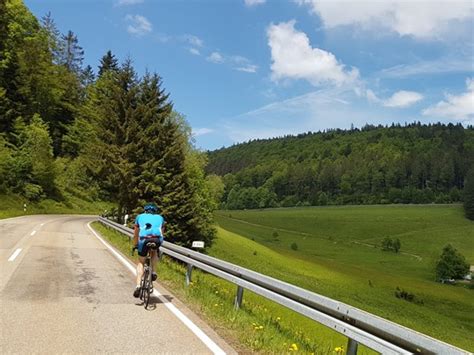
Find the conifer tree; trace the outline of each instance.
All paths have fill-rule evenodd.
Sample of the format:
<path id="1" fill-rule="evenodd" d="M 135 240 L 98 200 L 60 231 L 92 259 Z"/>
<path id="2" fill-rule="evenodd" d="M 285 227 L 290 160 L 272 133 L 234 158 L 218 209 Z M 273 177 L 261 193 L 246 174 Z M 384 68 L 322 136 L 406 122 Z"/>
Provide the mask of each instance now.
<path id="1" fill-rule="evenodd" d="M 79 76 L 81 72 L 82 64 L 84 55 L 84 51 L 81 46 L 79 46 L 77 37 L 70 29 L 67 34 L 62 36 L 63 45 L 62 58 L 61 62 L 68 70 L 74 73 Z"/>
<path id="2" fill-rule="evenodd" d="M 464 206 L 465 216 L 469 219 L 474 220 L 474 167 L 468 171 L 468 172 L 465 179 L 464 194 L 464 200 L 463 204 Z"/>
<path id="3" fill-rule="evenodd" d="M 98 76 L 101 77 L 105 72 L 109 70 L 116 71 L 118 70 L 118 62 L 116 58 L 109 49 L 106 54 L 101 58 L 99 67 Z"/>
<path id="4" fill-rule="evenodd" d="M 87 65 L 84 69 L 81 74 L 81 80 L 83 87 L 86 87 L 93 83 L 95 79 L 95 75 L 91 66 L 89 65 Z"/>

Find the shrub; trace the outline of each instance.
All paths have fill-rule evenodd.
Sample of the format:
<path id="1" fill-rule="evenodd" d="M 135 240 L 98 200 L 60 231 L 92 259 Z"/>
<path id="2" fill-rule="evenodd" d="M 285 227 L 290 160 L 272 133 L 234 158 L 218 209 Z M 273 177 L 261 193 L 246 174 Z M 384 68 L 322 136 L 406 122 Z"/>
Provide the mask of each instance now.
<path id="1" fill-rule="evenodd" d="M 436 274 L 438 280 L 451 279 L 459 279 L 464 277 L 469 271 L 469 263 L 467 263 L 464 256 L 457 251 L 452 245 L 449 244 L 444 247 L 442 252 L 436 264 L 435 270 Z"/>
<path id="2" fill-rule="evenodd" d="M 297 249 L 298 251 L 298 246 L 296 242 L 293 242 L 291 245 L 291 249 L 296 251 Z"/>
<path id="3" fill-rule="evenodd" d="M 401 247 L 401 243 L 399 239 L 397 238 L 393 240 L 391 238 L 387 237 L 383 239 L 381 246 L 383 251 L 392 251 L 396 253 L 398 253 Z"/>
<path id="4" fill-rule="evenodd" d="M 42 187 L 36 184 L 28 183 L 26 183 L 23 188 L 23 194 L 28 200 L 33 201 L 39 201 L 44 195 Z"/>

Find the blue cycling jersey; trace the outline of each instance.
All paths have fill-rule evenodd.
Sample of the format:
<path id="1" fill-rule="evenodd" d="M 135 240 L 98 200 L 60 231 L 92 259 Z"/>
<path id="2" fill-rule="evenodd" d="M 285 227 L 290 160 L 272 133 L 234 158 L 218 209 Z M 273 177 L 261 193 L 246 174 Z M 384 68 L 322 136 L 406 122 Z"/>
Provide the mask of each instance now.
<path id="1" fill-rule="evenodd" d="M 162 238 L 161 232 L 161 228 L 164 222 L 164 218 L 159 214 L 155 214 L 143 213 L 136 217 L 135 223 L 139 228 L 139 237 L 143 238 L 144 237 L 149 237 L 154 236 Z"/>

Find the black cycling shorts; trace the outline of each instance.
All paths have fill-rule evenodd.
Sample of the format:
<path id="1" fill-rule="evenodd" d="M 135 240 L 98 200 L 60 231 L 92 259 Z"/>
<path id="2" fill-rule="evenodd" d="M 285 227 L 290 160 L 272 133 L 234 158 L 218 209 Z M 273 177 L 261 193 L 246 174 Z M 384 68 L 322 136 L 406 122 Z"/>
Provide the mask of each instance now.
<path id="1" fill-rule="evenodd" d="M 146 238 L 139 240 L 138 249 L 138 254 L 139 256 L 146 257 L 149 249 L 148 244 L 152 242 L 156 244 L 158 248 L 160 245 L 161 247 L 162 240 L 161 242 L 161 238 Z"/>

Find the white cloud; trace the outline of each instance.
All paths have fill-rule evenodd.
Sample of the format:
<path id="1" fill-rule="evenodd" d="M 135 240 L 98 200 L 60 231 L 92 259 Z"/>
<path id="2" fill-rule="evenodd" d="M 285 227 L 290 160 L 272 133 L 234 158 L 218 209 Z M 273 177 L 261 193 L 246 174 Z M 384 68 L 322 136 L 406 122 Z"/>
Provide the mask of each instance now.
<path id="1" fill-rule="evenodd" d="M 134 5 L 139 4 L 144 2 L 144 0 L 119 0 L 116 2 L 116 6 L 121 6 Z"/>
<path id="2" fill-rule="evenodd" d="M 144 35 L 151 32 L 152 30 L 152 25 L 148 19 L 143 16 L 139 15 L 132 15 L 128 14 L 125 18 L 128 23 L 129 21 L 129 24 L 127 28 L 127 31 L 131 34 L 139 36 Z"/>
<path id="3" fill-rule="evenodd" d="M 238 71 L 240 71 L 250 73 L 256 73 L 259 66 L 251 64 L 247 64 L 247 65 L 240 67 L 238 67 L 234 68 Z"/>
<path id="4" fill-rule="evenodd" d="M 397 33 L 401 36 L 406 35 L 426 39 L 436 38 L 454 30 L 452 24 L 463 22 L 467 24 L 466 31 L 472 31 L 472 27 L 469 23 L 472 19 L 474 12 L 474 2 L 467 0 L 444 1 L 421 0 L 414 1 L 400 0 L 368 1 L 338 0 L 329 1 L 319 0 L 293 0 L 300 5 L 306 4 L 310 6 L 312 12 L 320 16 L 326 28 L 332 28 L 344 25 L 358 25 L 368 29 L 381 28 L 386 28 Z"/>
<path id="5" fill-rule="evenodd" d="M 224 59 L 222 55 L 218 52 L 212 52 L 211 55 L 206 58 L 209 61 L 216 64 L 220 64 L 224 62 Z"/>
<path id="6" fill-rule="evenodd" d="M 194 55 L 198 55 L 199 56 L 201 54 L 199 50 L 195 48 L 189 48 L 189 52 Z"/>
<path id="7" fill-rule="evenodd" d="M 245 5 L 248 6 L 254 6 L 263 4 L 267 1 L 265 0 L 245 0 Z"/>
<path id="8" fill-rule="evenodd" d="M 204 41 L 200 38 L 194 35 L 190 35 L 188 34 L 182 36 L 182 40 L 190 44 L 191 46 L 196 47 L 203 47 Z"/>
<path id="9" fill-rule="evenodd" d="M 214 129 L 206 128 L 196 128 L 198 129 L 193 129 L 192 132 L 193 136 L 197 137 L 200 136 L 212 133 L 214 132 Z"/>
<path id="10" fill-rule="evenodd" d="M 297 31 L 294 27 L 295 21 L 293 20 L 288 22 L 283 22 L 277 25 L 272 24 L 267 28 L 268 43 L 271 49 L 272 61 L 272 79 L 277 80 L 286 78 L 295 79 L 304 79 L 315 85 L 319 85 L 328 83 L 339 85 L 355 82 L 359 76 L 358 70 L 354 68 L 349 71 L 345 69 L 344 65 L 339 63 L 335 56 L 331 53 L 317 48 L 312 48 L 306 33 Z"/>
<path id="11" fill-rule="evenodd" d="M 417 92 L 401 90 L 395 93 L 390 97 L 386 99 L 382 99 L 377 96 L 372 90 L 368 89 L 357 93 L 359 97 L 365 96 L 370 103 L 374 103 L 379 104 L 385 107 L 396 108 L 405 108 L 411 106 L 416 103 L 423 99 L 423 95 Z"/>
<path id="12" fill-rule="evenodd" d="M 388 107 L 399 108 L 403 108 L 408 107 L 418 102 L 423 99 L 423 95 L 416 92 L 410 91 L 406 91 L 402 90 L 395 93 L 389 98 L 383 102 L 383 106 Z"/>
<path id="13" fill-rule="evenodd" d="M 466 83 L 467 91 L 459 95 L 453 95 L 447 94 L 445 100 L 441 101 L 436 104 L 429 107 L 422 111 L 422 114 L 426 116 L 433 116 L 453 119 L 467 123 L 474 124 L 474 78 L 467 78 Z"/>
<path id="14" fill-rule="evenodd" d="M 474 71 L 474 65 L 471 58 L 462 59 L 456 58 L 442 58 L 435 61 L 423 61 L 415 63 L 399 65 L 384 69 L 377 74 L 378 77 L 393 78 L 407 77 L 412 76 L 428 74 L 453 73 L 460 72 L 470 72 Z"/>

